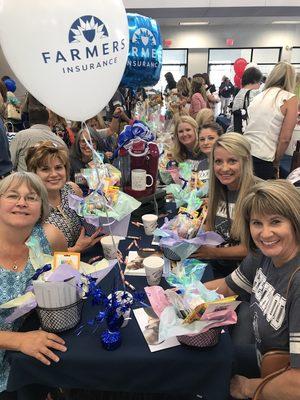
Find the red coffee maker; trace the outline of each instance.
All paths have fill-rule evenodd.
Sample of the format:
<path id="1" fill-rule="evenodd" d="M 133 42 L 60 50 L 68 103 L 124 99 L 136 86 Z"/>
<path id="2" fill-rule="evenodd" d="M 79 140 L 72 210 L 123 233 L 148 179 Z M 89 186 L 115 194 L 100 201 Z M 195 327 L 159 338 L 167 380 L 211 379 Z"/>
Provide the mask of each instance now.
<path id="1" fill-rule="evenodd" d="M 146 197 L 155 193 L 156 189 L 158 169 L 159 155 L 159 151 L 158 146 L 154 143 L 145 141 L 141 139 L 134 139 L 127 148 L 126 151 L 123 147 L 123 156 L 120 152 L 120 157 L 129 157 L 130 174 L 127 173 L 127 178 L 125 183 L 123 187 L 124 192 L 135 198 L 141 198 Z M 131 171 L 136 169 L 145 170 L 147 175 L 148 173 L 153 179 L 153 183 L 150 187 L 146 187 L 145 190 L 132 190 Z M 127 154 L 124 154 L 124 150 L 125 150 Z"/>

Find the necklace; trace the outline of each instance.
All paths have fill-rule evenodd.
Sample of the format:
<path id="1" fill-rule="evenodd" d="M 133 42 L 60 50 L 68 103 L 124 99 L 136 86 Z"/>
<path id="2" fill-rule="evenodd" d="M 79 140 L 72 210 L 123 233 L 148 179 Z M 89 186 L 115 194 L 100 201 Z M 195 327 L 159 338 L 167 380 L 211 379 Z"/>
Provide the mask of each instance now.
<path id="1" fill-rule="evenodd" d="M 55 210 L 61 214 L 64 219 L 68 221 L 70 219 L 65 213 L 61 206 L 62 205 L 59 205 L 55 207 L 52 206 Z"/>
<path id="2" fill-rule="evenodd" d="M 11 268 L 13 271 L 17 271 L 18 269 L 18 264 L 17 266 L 16 262 L 14 262 Z"/>

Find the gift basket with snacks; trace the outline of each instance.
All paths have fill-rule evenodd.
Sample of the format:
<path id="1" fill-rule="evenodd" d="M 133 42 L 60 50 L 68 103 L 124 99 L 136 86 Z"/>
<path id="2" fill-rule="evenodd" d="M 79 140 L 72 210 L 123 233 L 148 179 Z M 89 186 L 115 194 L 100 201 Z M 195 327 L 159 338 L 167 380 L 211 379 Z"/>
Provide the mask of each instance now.
<path id="1" fill-rule="evenodd" d="M 168 283 L 175 288 L 165 290 L 159 286 L 151 286 L 144 288 L 152 308 L 160 320 L 159 327 L 159 342 L 176 336 L 178 341 L 185 345 L 196 347 L 208 347 L 217 344 L 222 327 L 237 323 L 237 317 L 235 310 L 240 302 L 236 300 L 236 296 L 224 298 L 214 290 L 209 290 L 202 284 L 200 280 L 205 269 L 205 265 L 198 261 L 192 259 L 183 261 L 180 275 L 171 273 L 167 278 Z"/>
<path id="2" fill-rule="evenodd" d="M 202 245 L 216 246 L 223 242 L 223 238 L 219 235 L 213 232 L 205 232 L 203 229 L 207 213 L 207 207 L 202 200 L 197 197 L 195 193 L 190 197 L 188 207 L 185 208 L 181 207 L 178 213 L 173 219 L 169 220 L 166 218 L 162 227 L 154 231 L 154 235 L 161 238 L 159 243 L 166 258 L 174 261 L 178 261 L 186 259 Z"/>

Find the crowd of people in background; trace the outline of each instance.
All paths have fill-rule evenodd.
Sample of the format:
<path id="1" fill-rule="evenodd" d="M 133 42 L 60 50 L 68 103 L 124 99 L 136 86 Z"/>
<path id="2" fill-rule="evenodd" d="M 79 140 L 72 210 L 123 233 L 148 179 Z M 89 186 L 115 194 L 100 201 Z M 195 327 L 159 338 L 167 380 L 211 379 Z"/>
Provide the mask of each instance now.
<path id="1" fill-rule="evenodd" d="M 290 385 L 275 380 L 266 391 L 264 399 L 271 399 L 272 388 L 280 393 L 282 398 L 296 399 L 298 395 L 299 355 L 300 319 L 296 311 L 300 297 L 297 273 L 290 292 L 284 320 L 278 333 L 266 319 L 257 305 L 257 274 L 264 274 L 265 280 L 284 297 L 288 282 L 299 263 L 300 192 L 287 181 L 280 180 L 280 163 L 291 140 L 299 112 L 299 79 L 292 65 L 286 62 L 279 62 L 269 74 L 262 88 L 263 76 L 258 68 L 250 67 L 244 71 L 239 91 L 225 75 L 218 88 L 211 82 L 207 73 L 197 73 L 191 79 L 184 75 L 176 82 L 171 71 L 165 74 L 167 84 L 163 93 L 158 94 L 162 103 L 172 102 L 168 116 L 174 131 L 169 158 L 178 163 L 191 160 L 202 181 L 209 184 L 206 230 L 215 231 L 224 239 L 223 243 L 217 247 L 203 246 L 192 256 L 210 263 L 216 280 L 207 285 L 225 295 L 241 294 L 250 296 L 251 309 L 245 322 L 248 330 L 249 322 L 255 319 L 255 342 L 261 354 L 277 346 L 291 352 L 291 369 L 286 376 Z M 33 234 L 42 244 L 45 252 L 51 254 L 53 250 L 85 252 L 99 241 L 100 229 L 87 236 L 82 219 L 68 206 L 69 193 L 82 197 L 90 191 L 77 178 L 83 168 L 93 168 L 93 148 L 103 155 L 103 163 L 113 163 L 119 135 L 125 125 L 134 123 L 134 105 L 147 99 L 147 91 L 141 87 L 134 93 L 120 86 L 106 107 L 106 111 L 89 119 L 83 127 L 78 121 L 68 121 L 48 109 L 28 92 L 22 102 L 15 96 L 16 86 L 12 77 L 3 76 L 0 85 L 0 282 L 12 279 L 14 296 L 22 294 L 32 270 L 25 241 Z M 12 332 L 17 327 L 6 325 L 0 313 L 0 348 L 17 350 L 37 358 L 44 363 L 58 359 L 51 349 L 66 351 L 65 343 L 55 334 L 46 340 L 43 332 L 32 332 L 26 336 Z M 232 395 L 240 399 L 252 397 L 260 382 L 252 370 L 245 379 L 238 371 L 232 382 Z M 6 390 L 7 372 L 0 374 L 0 392 Z M 0 292 L 0 305 L 9 297 L 8 290 Z M 22 272 L 22 281 L 16 282 L 13 274 L 17 271 Z M 0 350 L 0 367 L 7 368 L 3 359 L 4 351 Z"/>

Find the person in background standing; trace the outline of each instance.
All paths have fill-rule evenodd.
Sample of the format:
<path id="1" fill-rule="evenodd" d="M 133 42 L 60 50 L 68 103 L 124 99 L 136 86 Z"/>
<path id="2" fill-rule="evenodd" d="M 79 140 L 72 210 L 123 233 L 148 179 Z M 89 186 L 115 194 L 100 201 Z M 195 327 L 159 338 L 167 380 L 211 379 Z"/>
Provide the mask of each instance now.
<path id="1" fill-rule="evenodd" d="M 267 79 L 263 92 L 257 95 L 253 100 L 248 108 L 249 119 L 244 134 L 251 146 L 251 153 L 253 161 L 255 175 L 263 179 L 276 179 L 278 174 L 279 164 L 289 144 L 297 121 L 298 109 L 298 100 L 294 93 L 296 80 L 296 75 L 294 67 L 290 64 L 286 62 L 279 62 L 272 70 Z"/>
<path id="2" fill-rule="evenodd" d="M 227 114 L 227 110 L 232 96 L 234 92 L 234 87 L 229 78 L 225 76 L 224 76 L 221 84 L 219 88 L 219 94 L 221 102 L 221 113 L 226 115 Z"/>
<path id="3" fill-rule="evenodd" d="M 12 170 L 12 164 L 9 149 L 9 145 L 5 127 L 4 124 L 4 118 L 5 104 L 7 99 L 6 95 L 7 91 L 6 87 L 0 80 L 0 179 L 2 179 L 6 176 L 10 174 Z"/>
<path id="4" fill-rule="evenodd" d="M 259 69 L 254 67 L 250 67 L 244 71 L 242 78 L 242 88 L 235 97 L 233 102 L 232 109 L 231 123 L 226 132 L 234 132 L 243 133 L 248 120 L 248 114 L 247 109 L 254 97 L 259 93 L 260 83 L 262 78 L 262 74 Z"/>
<path id="5" fill-rule="evenodd" d="M 210 108 L 213 110 L 215 109 L 215 105 L 221 100 L 216 92 L 216 88 L 214 84 L 211 84 L 208 73 L 203 73 L 202 76 L 205 82 L 205 87 L 206 93 L 209 103 Z"/>
<path id="6" fill-rule="evenodd" d="M 168 95 L 169 93 L 172 89 L 176 89 L 176 82 L 174 78 L 172 73 L 171 72 L 167 72 L 165 75 L 165 78 L 167 82 L 167 84 L 164 91 L 164 94 Z"/>
<path id="7" fill-rule="evenodd" d="M 66 145 L 62 139 L 54 133 L 51 130 L 48 124 L 49 114 L 45 106 L 36 100 L 33 96 L 29 94 L 28 99 L 28 107 L 30 128 L 18 132 L 11 142 L 10 146 L 11 158 L 14 170 L 21 171 L 26 171 L 27 169 L 25 159 L 29 147 L 33 146 L 37 143 L 43 141 L 50 141 L 60 146 L 66 147 Z"/>
<path id="8" fill-rule="evenodd" d="M 196 118 L 197 115 L 200 110 L 206 108 L 210 108 L 209 105 L 208 99 L 206 94 L 205 87 L 204 79 L 200 77 L 195 77 L 197 78 L 193 78 L 191 86 L 191 103 L 189 111 L 189 113 L 192 118 Z"/>

